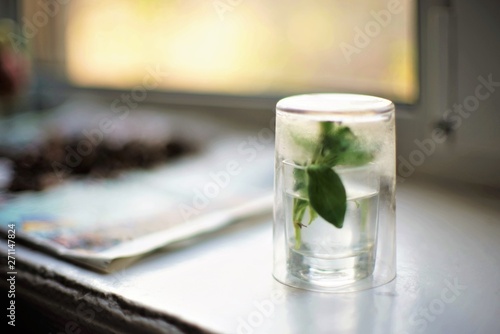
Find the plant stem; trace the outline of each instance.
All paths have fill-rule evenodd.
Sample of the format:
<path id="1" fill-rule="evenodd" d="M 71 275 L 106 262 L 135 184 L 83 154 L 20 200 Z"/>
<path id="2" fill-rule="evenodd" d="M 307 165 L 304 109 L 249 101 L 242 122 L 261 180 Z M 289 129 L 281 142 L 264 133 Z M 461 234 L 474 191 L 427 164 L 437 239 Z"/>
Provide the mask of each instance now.
<path id="1" fill-rule="evenodd" d="M 305 200 L 297 198 L 294 199 L 293 208 L 293 221 L 295 236 L 295 249 L 299 249 L 301 245 L 301 234 L 302 222 L 305 211 L 309 203 Z"/>
<path id="2" fill-rule="evenodd" d="M 295 237 L 295 248 L 296 250 L 300 249 L 301 245 L 301 227 L 300 222 L 298 222 L 294 221 L 294 225 Z"/>

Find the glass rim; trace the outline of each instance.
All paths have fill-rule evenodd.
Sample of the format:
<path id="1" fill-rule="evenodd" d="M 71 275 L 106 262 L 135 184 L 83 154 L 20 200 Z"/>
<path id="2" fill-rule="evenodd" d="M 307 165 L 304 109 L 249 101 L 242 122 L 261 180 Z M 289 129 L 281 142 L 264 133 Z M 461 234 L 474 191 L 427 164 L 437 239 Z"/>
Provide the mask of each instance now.
<path id="1" fill-rule="evenodd" d="M 370 95 L 356 94 L 332 93 L 316 93 L 308 94 L 296 95 L 284 98 L 279 101 L 276 106 L 276 111 L 281 112 L 304 115 L 319 116 L 333 115 L 353 117 L 362 116 L 369 116 L 382 115 L 394 112 L 395 108 L 393 102 L 387 99 Z"/>

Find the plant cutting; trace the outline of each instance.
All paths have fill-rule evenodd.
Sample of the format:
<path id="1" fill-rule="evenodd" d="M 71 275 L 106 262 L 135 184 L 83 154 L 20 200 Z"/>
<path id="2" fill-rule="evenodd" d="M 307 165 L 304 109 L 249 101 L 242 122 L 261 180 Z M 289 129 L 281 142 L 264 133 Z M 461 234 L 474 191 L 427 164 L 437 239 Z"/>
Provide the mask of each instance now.
<path id="1" fill-rule="evenodd" d="M 297 135 L 292 135 L 293 141 L 298 145 L 313 152 L 311 159 L 303 164 L 295 162 L 295 164 L 302 167 L 294 170 L 294 177 L 295 181 L 294 190 L 303 196 L 294 198 L 292 215 L 295 237 L 295 249 L 300 249 L 302 242 L 302 229 L 308 227 L 318 215 L 326 221 L 339 229 L 343 227 L 347 206 L 347 198 L 344 184 L 334 168 L 336 166 L 359 166 L 372 161 L 373 155 L 370 150 L 363 148 L 359 140 L 349 127 L 335 122 L 319 122 L 320 130 L 319 139 L 316 141 L 304 138 Z M 306 211 L 309 211 L 309 218 L 307 222 L 303 222 Z"/>

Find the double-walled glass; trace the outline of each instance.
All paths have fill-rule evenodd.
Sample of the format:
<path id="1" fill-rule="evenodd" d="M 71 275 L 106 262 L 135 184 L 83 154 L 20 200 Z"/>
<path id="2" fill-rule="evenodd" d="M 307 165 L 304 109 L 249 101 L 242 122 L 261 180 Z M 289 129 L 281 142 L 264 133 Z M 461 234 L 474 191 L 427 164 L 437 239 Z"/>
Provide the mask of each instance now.
<path id="1" fill-rule="evenodd" d="M 361 290 L 387 283 L 396 276 L 395 235 L 395 110 L 392 101 L 372 96 L 349 94 L 311 94 L 288 97 L 278 102 L 276 113 L 276 152 L 274 226 L 274 276 L 278 281 L 291 286 L 324 292 L 341 292 Z"/>

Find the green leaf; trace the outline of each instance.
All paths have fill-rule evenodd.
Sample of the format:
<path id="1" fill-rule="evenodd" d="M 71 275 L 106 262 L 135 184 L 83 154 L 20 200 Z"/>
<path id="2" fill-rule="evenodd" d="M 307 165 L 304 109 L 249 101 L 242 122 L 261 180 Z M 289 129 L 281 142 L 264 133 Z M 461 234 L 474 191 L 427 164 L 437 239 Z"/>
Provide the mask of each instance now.
<path id="1" fill-rule="evenodd" d="M 359 140 L 349 127 L 343 126 L 339 124 L 328 122 L 322 122 L 320 125 L 321 134 L 320 139 L 313 156 L 313 164 L 322 165 L 333 167 L 337 165 L 341 165 L 358 166 L 370 162 L 373 158 L 373 154 L 362 147 Z"/>
<path id="2" fill-rule="evenodd" d="M 315 211 L 324 219 L 338 228 L 342 228 L 347 206 L 345 188 L 340 178 L 332 168 L 321 165 L 312 165 L 307 168 L 307 173 L 309 178 L 308 191 L 310 204 Z"/>
<path id="3" fill-rule="evenodd" d="M 337 161 L 338 164 L 341 165 L 358 166 L 363 165 L 373 160 L 373 155 L 370 153 L 357 148 L 353 148 L 348 151 L 344 152 L 345 153 L 341 155 Z"/>

